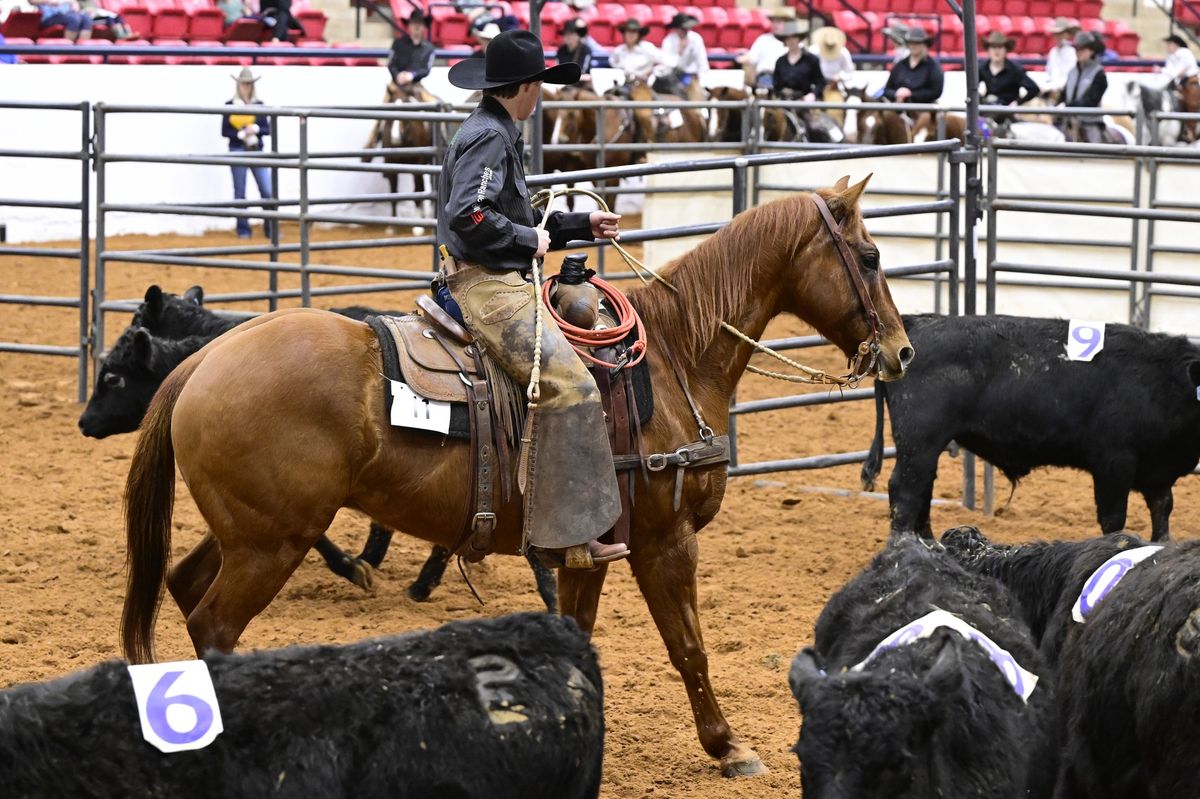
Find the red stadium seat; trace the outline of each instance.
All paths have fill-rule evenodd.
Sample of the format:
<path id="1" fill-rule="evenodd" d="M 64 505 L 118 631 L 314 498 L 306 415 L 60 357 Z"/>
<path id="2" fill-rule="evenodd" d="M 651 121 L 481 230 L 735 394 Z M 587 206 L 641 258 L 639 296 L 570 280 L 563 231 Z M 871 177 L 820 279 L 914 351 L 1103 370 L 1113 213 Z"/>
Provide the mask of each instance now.
<path id="1" fill-rule="evenodd" d="M 1029 0 L 1027 8 L 1027 14 L 1032 17 L 1052 17 L 1052 12 L 1053 4 L 1052 0 Z"/>
<path id="2" fill-rule="evenodd" d="M 137 38 L 149 38 L 153 32 L 153 20 L 149 8 L 141 2 L 125 2 L 116 10 L 124 19 Z"/>
<path id="3" fill-rule="evenodd" d="M 152 13 L 152 33 L 155 38 L 177 38 L 181 39 L 188 34 L 189 20 L 188 15 L 184 9 L 163 3 L 159 3 Z"/>
<path id="4" fill-rule="evenodd" d="M 315 66 L 345 66 L 345 59 L 325 56 L 304 56 L 305 63 Z M 331 48 L 330 44 L 323 42 L 303 41 L 297 44 L 298 51 L 302 51 L 306 49 L 320 48 L 324 49 Z"/>
<path id="5" fill-rule="evenodd" d="M 179 0 L 179 5 L 188 15 L 188 29 L 186 38 L 206 40 L 219 39 L 224 35 L 225 23 L 225 14 L 206 0 Z"/>
<path id="6" fill-rule="evenodd" d="M 372 57 L 356 56 L 349 54 L 345 61 L 346 66 L 380 66 L 380 60 Z M 359 44 L 351 42 L 333 43 L 333 47 L 342 50 L 353 51 L 363 49 Z"/>
<path id="7" fill-rule="evenodd" d="M 728 10 L 721 7 L 703 7 L 701 21 L 695 28 L 696 32 L 703 38 L 706 44 L 713 47 L 717 46 L 719 31 L 723 29 L 729 25 Z"/>
<path id="8" fill-rule="evenodd" d="M 1005 2 L 1003 12 L 1011 16 L 1028 16 L 1028 5 L 1027 0 L 1009 0 Z"/>
<path id="9" fill-rule="evenodd" d="M 220 58 L 217 63 L 242 65 L 246 66 L 252 64 L 253 60 L 252 55 L 256 55 L 260 47 L 260 42 L 238 41 L 226 41 L 225 46 L 229 55 Z"/>
<path id="10" fill-rule="evenodd" d="M 257 19 L 243 18 L 237 20 L 226 29 L 224 39 L 228 42 L 246 42 L 257 43 L 271 37 L 273 31 Z"/>
<path id="11" fill-rule="evenodd" d="M 918 14 L 933 14 L 938 12 L 943 8 L 942 3 L 937 0 L 913 0 L 910 7 L 911 13 Z"/>
<path id="12" fill-rule="evenodd" d="M 1051 13 L 1054 16 L 1064 16 L 1070 18 L 1083 18 L 1085 15 L 1080 14 L 1079 5 L 1076 0 L 1053 0 L 1052 4 Z"/>
<path id="13" fill-rule="evenodd" d="M 742 47 L 746 29 L 751 26 L 751 17 L 749 9 L 739 7 L 737 8 L 727 9 L 727 25 L 717 32 L 717 40 L 712 44 L 727 49 L 737 49 Z"/>
<path id="14" fill-rule="evenodd" d="M 0 29 L 0 32 L 7 38 L 26 38 L 32 40 L 36 40 L 41 32 L 41 12 L 33 11 L 12 10 Z"/>
<path id="15" fill-rule="evenodd" d="M 51 55 L 39 53 L 23 56 L 22 59 L 25 63 L 36 63 L 40 64 L 51 63 L 65 63 L 67 59 L 79 58 L 67 55 Z M 69 39 L 59 37 L 53 38 L 48 38 L 50 37 L 37 40 L 37 45 L 56 46 L 65 47 L 74 45 Z"/>
<path id="16" fill-rule="evenodd" d="M 328 18 L 324 11 L 316 9 L 303 9 L 295 13 L 296 18 L 304 29 L 304 39 L 313 40 L 323 40 Z"/>
<path id="17" fill-rule="evenodd" d="M 1119 55 L 1129 57 L 1138 55 L 1140 37 L 1137 32 L 1130 30 L 1125 30 L 1118 35 L 1115 43 L 1112 45 Z"/>
<path id="18" fill-rule="evenodd" d="M 620 35 L 617 30 L 617 26 L 623 22 L 627 14 L 625 7 L 614 3 L 605 3 L 596 5 L 597 12 L 596 16 L 588 22 L 589 34 L 601 44 L 607 47 L 615 46 L 620 43 Z"/>
<path id="19" fill-rule="evenodd" d="M 455 11 L 452 7 L 442 6 L 433 6 L 433 21 L 431 33 L 432 39 L 443 46 L 462 44 L 470 41 L 469 32 L 469 22 L 466 16 Z"/>
<path id="20" fill-rule="evenodd" d="M 260 57 L 257 63 L 272 65 L 292 65 L 300 63 L 301 59 L 295 55 L 297 50 L 297 46 L 291 42 L 275 41 L 262 43 L 261 48 L 268 50 L 278 51 L 280 55 L 274 55 L 267 57 Z"/>

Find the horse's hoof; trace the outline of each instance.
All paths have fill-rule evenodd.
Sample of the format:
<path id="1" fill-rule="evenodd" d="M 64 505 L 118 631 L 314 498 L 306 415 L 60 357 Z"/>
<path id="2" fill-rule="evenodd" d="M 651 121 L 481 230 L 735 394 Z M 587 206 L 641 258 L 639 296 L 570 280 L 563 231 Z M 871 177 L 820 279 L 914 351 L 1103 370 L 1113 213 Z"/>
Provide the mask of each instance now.
<path id="1" fill-rule="evenodd" d="M 355 559 L 352 565 L 352 575 L 349 580 L 357 586 L 369 593 L 374 593 L 373 569 L 369 564 L 360 559 Z"/>
<path id="2" fill-rule="evenodd" d="M 424 226 L 414 226 L 411 230 L 413 236 L 423 236 L 426 232 Z"/>
<path id="3" fill-rule="evenodd" d="M 424 602 L 428 600 L 431 594 L 431 588 L 418 581 L 410 585 L 406 590 L 408 597 L 416 602 Z"/>
<path id="4" fill-rule="evenodd" d="M 762 775 L 768 773 L 768 769 L 752 750 L 747 753 L 740 753 L 736 755 L 731 755 L 721 760 L 721 772 L 723 777 L 749 777 Z"/>

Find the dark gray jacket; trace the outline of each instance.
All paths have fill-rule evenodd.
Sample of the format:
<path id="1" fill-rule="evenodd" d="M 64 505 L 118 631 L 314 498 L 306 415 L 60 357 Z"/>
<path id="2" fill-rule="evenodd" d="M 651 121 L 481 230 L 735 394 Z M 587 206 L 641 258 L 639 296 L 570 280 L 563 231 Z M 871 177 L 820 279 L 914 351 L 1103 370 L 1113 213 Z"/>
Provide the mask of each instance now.
<path id="1" fill-rule="evenodd" d="M 537 235 L 534 228 L 542 217 L 531 206 L 522 160 L 523 142 L 515 123 L 500 103 L 486 96 L 462 125 L 450 144 L 439 180 L 438 201 L 438 242 L 446 246 L 456 260 L 481 264 L 494 269 L 527 270 L 537 247 Z M 551 237 L 551 249 L 560 249 L 572 240 L 593 240 L 588 213 L 554 212 L 545 226 Z"/>

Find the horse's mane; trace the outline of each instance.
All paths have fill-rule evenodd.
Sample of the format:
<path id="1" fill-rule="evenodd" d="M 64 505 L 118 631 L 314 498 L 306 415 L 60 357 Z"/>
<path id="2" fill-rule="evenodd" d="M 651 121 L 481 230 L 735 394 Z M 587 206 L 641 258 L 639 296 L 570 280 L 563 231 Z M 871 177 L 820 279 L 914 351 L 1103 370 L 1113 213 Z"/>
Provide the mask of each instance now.
<path id="1" fill-rule="evenodd" d="M 756 276 L 771 260 L 794 258 L 807 230 L 816 222 L 816 211 L 808 192 L 783 198 L 745 211 L 689 252 L 660 269 L 658 274 L 678 291 L 674 292 L 655 283 L 630 291 L 630 299 L 649 328 L 656 332 L 655 346 L 670 348 L 684 367 L 695 367 L 719 330 L 718 320 L 727 319 L 751 300 Z"/>

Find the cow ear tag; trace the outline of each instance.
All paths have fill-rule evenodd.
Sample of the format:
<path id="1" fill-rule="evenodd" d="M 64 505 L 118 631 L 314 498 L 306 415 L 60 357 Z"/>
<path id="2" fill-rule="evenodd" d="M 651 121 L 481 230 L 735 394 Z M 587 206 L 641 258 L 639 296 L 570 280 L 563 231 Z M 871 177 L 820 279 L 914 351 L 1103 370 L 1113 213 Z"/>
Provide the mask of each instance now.
<path id="1" fill-rule="evenodd" d="M 206 748 L 223 730 L 220 710 L 207 663 L 201 660 L 128 666 L 144 739 L 162 752 L 169 753 Z"/>

